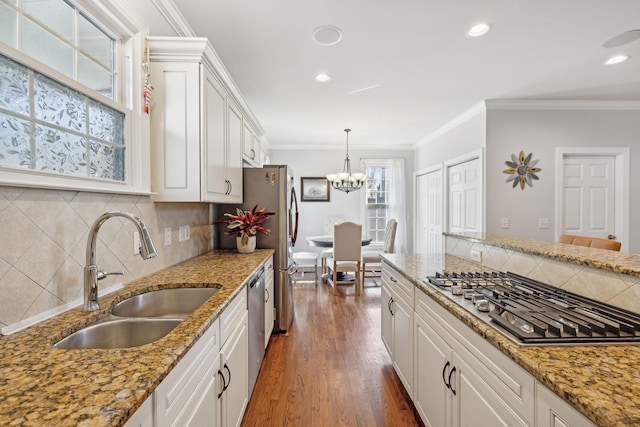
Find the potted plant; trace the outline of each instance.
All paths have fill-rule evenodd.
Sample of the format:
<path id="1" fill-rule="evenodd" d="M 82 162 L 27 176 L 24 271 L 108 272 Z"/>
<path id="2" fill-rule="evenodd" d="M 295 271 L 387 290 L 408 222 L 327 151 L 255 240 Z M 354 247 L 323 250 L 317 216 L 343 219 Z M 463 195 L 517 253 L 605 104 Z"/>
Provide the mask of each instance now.
<path id="1" fill-rule="evenodd" d="M 254 251 L 256 246 L 256 236 L 258 232 L 267 235 L 270 230 L 261 225 L 266 221 L 268 217 L 275 214 L 275 212 L 268 212 L 266 208 L 258 209 L 257 203 L 251 211 L 245 211 L 239 208 L 236 209 L 236 214 L 226 213 L 222 219 L 215 221 L 215 223 L 227 223 L 227 234 L 235 235 L 238 251 L 241 253 L 249 253 Z"/>

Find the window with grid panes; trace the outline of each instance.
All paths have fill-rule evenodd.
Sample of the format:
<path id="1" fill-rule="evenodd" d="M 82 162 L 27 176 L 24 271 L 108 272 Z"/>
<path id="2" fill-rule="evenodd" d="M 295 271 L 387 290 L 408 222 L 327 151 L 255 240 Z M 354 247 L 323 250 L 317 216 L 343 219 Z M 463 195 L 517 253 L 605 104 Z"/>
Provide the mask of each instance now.
<path id="1" fill-rule="evenodd" d="M 65 0 L 0 0 L 0 169 L 7 171 L 24 169 L 41 173 L 110 181 L 121 183 L 126 181 L 127 125 L 129 110 L 120 95 L 123 91 L 118 82 L 117 64 L 119 40 L 112 36 L 73 3 Z"/>
<path id="2" fill-rule="evenodd" d="M 367 165 L 366 170 L 367 177 L 365 203 L 366 210 L 367 232 L 372 238 L 372 243 L 383 243 L 386 225 L 389 218 L 389 191 L 390 165 L 382 162 L 377 164 Z"/>

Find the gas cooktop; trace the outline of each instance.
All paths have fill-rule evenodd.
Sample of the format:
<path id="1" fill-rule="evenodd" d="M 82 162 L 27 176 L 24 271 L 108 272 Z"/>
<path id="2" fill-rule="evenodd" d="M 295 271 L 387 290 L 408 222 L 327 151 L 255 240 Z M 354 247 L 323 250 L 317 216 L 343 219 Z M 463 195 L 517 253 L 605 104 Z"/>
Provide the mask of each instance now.
<path id="1" fill-rule="evenodd" d="M 539 345 L 544 344 L 640 343 L 640 315 L 620 308 L 569 292 L 529 278 L 508 272 L 471 273 L 440 273 L 426 278 L 425 282 L 435 286 L 459 304 L 476 312 L 476 315 L 491 325 L 502 329 L 518 343 Z"/>

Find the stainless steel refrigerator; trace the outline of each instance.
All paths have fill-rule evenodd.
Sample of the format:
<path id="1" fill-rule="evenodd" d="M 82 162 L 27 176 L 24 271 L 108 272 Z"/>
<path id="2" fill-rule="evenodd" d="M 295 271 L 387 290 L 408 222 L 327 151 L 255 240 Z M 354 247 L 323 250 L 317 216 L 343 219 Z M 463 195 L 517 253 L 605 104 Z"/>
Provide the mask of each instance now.
<path id="1" fill-rule="evenodd" d="M 264 225 L 270 230 L 269 235 L 257 234 L 256 248 L 270 248 L 275 250 L 274 259 L 275 306 L 276 310 L 274 332 L 284 332 L 288 330 L 293 319 L 293 284 L 291 276 L 295 271 L 295 265 L 293 259 L 293 247 L 297 238 L 298 218 L 297 198 L 295 193 L 293 171 L 286 165 L 267 165 L 261 168 L 243 168 L 243 205 L 227 205 L 222 207 L 224 213 L 236 207 L 240 207 L 245 210 L 251 210 L 256 204 L 276 213 L 268 218 Z M 220 235 L 221 248 L 236 248 L 235 237 L 230 237 L 224 233 L 226 229 L 224 225 L 220 225 L 219 231 Z"/>

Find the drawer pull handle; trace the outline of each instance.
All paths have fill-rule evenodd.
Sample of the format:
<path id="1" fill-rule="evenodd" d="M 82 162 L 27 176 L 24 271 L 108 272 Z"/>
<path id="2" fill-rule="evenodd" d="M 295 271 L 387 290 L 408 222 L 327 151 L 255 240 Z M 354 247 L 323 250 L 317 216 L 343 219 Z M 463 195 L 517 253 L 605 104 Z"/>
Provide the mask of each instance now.
<path id="1" fill-rule="evenodd" d="M 456 369 L 455 365 L 451 370 L 448 377 L 448 386 L 451 390 L 454 395 L 456 395 L 456 391 L 451 384 L 452 375 L 453 375 L 456 370 Z"/>
<path id="2" fill-rule="evenodd" d="M 450 363 L 448 360 L 444 366 L 442 373 L 442 378 L 444 383 L 447 388 L 451 388 L 450 383 L 447 383 L 447 381 L 445 377 L 445 373 L 447 368 L 450 364 Z"/>
<path id="3" fill-rule="evenodd" d="M 225 378 L 221 370 L 219 368 L 217 373 L 221 378 L 222 376 L 223 387 L 221 391 L 219 392 L 218 397 L 219 398 L 220 398 L 226 389 L 227 387 Z"/>
<path id="4" fill-rule="evenodd" d="M 227 364 L 225 362 L 224 367 L 228 374 L 228 381 L 225 386 L 223 390 L 223 391 L 227 391 L 226 390 L 230 384 L 231 380 L 231 373 L 229 368 Z"/>
<path id="5" fill-rule="evenodd" d="M 390 276 L 390 280 L 395 283 L 397 283 L 397 281 L 394 277 Z"/>

